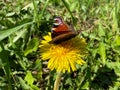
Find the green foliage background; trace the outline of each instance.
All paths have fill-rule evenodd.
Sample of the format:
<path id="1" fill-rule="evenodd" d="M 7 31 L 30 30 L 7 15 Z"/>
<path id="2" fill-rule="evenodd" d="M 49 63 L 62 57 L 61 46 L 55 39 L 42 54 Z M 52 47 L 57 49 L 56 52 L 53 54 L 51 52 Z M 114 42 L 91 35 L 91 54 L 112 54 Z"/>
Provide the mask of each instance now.
<path id="1" fill-rule="evenodd" d="M 53 90 L 53 86 L 55 79 L 56 74 L 55 71 L 50 72 L 46 67 L 46 62 L 42 62 L 40 58 L 39 49 L 38 47 L 43 35 L 47 34 L 50 30 L 52 25 L 52 21 L 54 16 L 59 16 L 63 17 L 65 21 L 70 22 L 74 25 L 76 30 L 78 29 L 85 30 L 81 34 L 86 40 L 88 44 L 87 48 L 89 55 L 85 57 L 86 64 L 82 66 L 77 66 L 78 70 L 75 72 L 70 73 L 66 73 L 62 76 L 62 80 L 60 86 L 60 90 L 120 90 L 120 0 L 2 0 L 0 3 L 0 90 L 40 90 L 38 89 L 45 90 Z"/>

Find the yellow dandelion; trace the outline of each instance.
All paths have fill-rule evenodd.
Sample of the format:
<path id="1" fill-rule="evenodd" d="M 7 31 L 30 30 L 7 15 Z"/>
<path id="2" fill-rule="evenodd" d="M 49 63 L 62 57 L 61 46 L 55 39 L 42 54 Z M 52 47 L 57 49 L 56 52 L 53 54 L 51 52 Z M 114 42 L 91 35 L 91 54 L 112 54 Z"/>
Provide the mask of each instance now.
<path id="1" fill-rule="evenodd" d="M 40 50 L 42 60 L 48 60 L 48 66 L 47 64 L 48 68 L 52 69 L 50 70 L 54 70 L 54 69 L 58 72 L 62 72 L 64 73 L 66 71 L 70 72 L 71 70 L 74 71 L 76 70 L 76 64 L 80 64 L 81 65 L 85 63 L 86 62 L 82 59 L 86 54 L 86 43 L 84 38 L 79 38 L 81 37 L 77 36 L 76 37 L 69 40 L 61 43 L 59 44 L 54 44 L 48 43 L 52 40 L 51 35 L 51 33 L 50 33 L 42 38 L 44 38 L 45 39 L 41 41 Z"/>

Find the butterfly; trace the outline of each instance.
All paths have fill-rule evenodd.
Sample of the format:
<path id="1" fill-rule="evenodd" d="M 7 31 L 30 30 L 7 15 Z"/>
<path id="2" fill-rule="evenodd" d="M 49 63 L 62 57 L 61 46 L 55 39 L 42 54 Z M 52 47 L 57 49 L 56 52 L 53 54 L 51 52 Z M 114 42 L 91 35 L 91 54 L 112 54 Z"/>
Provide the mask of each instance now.
<path id="1" fill-rule="evenodd" d="M 66 41 L 73 38 L 80 33 L 76 31 L 75 31 L 73 27 L 74 26 L 71 26 L 64 22 L 64 20 L 60 17 L 55 17 L 54 20 L 53 26 L 51 30 L 52 43 L 57 44 L 61 43 L 62 42 Z"/>

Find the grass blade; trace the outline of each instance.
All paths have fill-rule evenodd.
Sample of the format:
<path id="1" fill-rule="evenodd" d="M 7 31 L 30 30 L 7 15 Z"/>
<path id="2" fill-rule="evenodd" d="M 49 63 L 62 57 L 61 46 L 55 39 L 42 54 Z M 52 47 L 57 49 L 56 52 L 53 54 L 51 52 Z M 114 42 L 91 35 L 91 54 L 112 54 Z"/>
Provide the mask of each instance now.
<path id="1" fill-rule="evenodd" d="M 29 25 L 33 23 L 31 22 L 29 22 L 24 24 L 11 28 L 12 29 L 2 30 L 0 32 L 0 41 L 4 39 L 13 33 L 17 31 L 23 27 Z"/>
<path id="2" fill-rule="evenodd" d="M 70 14 L 74 25 L 76 24 L 76 21 L 72 14 L 72 13 L 69 7 L 71 7 L 64 1 L 66 0 L 62 0 L 63 3 L 66 8 Z"/>

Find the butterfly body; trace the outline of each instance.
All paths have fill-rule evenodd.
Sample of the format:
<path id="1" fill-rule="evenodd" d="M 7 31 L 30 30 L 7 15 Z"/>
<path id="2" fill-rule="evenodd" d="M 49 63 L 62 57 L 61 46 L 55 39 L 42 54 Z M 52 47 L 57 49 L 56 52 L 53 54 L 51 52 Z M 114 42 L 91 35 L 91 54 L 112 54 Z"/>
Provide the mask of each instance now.
<path id="1" fill-rule="evenodd" d="M 51 32 L 52 32 L 51 37 L 52 35 L 52 43 L 57 44 L 58 44 L 65 41 L 70 39 L 76 36 L 77 34 L 78 36 L 78 32 L 76 32 L 72 26 L 68 26 L 60 17 L 57 17 L 54 19 L 55 23 L 53 23 L 53 26 Z"/>

